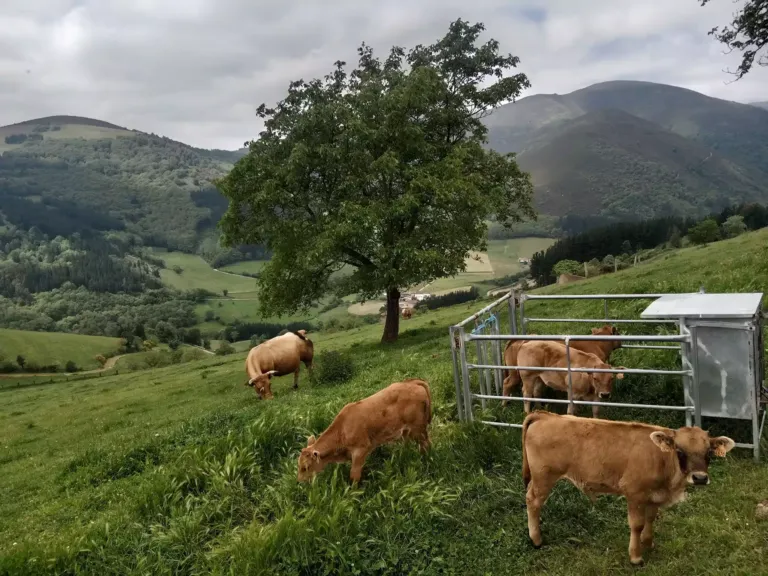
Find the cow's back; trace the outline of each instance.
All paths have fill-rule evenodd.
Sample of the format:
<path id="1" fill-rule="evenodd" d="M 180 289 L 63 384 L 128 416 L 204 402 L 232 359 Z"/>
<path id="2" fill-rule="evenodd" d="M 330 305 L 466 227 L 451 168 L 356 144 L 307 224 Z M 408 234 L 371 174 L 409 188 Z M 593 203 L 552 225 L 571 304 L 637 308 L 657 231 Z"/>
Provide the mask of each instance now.
<path id="1" fill-rule="evenodd" d="M 301 357 L 300 342 L 300 337 L 292 333 L 286 333 L 264 342 L 252 350 L 249 354 L 258 365 L 263 373 L 271 370 L 275 370 L 282 375 L 294 372 L 298 366 Z"/>
<path id="2" fill-rule="evenodd" d="M 544 473 L 554 477 L 566 477 L 586 493 L 605 493 L 622 494 L 654 491 L 663 486 L 675 471 L 670 459 L 654 444 L 650 437 L 652 432 L 666 429 L 646 424 L 557 415 L 544 412 L 535 412 L 527 417 L 524 426 L 524 447 L 526 462 L 531 474 Z"/>

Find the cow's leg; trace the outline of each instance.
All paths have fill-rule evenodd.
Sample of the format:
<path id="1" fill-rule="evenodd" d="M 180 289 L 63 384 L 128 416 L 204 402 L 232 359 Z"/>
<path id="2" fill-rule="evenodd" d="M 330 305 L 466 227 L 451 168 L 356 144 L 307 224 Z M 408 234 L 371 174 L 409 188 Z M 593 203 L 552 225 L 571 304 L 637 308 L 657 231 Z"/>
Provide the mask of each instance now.
<path id="1" fill-rule="evenodd" d="M 533 385 L 529 376 L 525 375 L 527 376 L 522 378 L 522 387 L 523 397 L 528 398 L 532 397 L 533 389 Z M 531 402 L 527 400 L 523 402 L 523 404 L 525 413 L 528 414 L 531 412 Z"/>
<path id="2" fill-rule="evenodd" d="M 653 524 L 657 515 L 659 507 L 653 504 L 647 504 L 645 510 L 645 522 L 644 527 L 641 533 L 641 543 L 645 549 L 650 549 L 654 548 L 653 535 Z"/>
<path id="3" fill-rule="evenodd" d="M 294 380 L 293 389 L 298 389 L 298 385 L 300 369 L 300 364 L 299 364 L 294 372 Z"/>
<path id="4" fill-rule="evenodd" d="M 634 565 L 639 565 L 643 563 L 642 553 L 641 536 L 645 523 L 645 503 L 639 502 L 635 500 L 628 500 L 628 522 L 630 530 L 630 537 L 629 550 L 630 562 Z"/>
<path id="5" fill-rule="evenodd" d="M 540 477 L 532 478 L 528 486 L 526 497 L 529 536 L 535 548 L 541 547 L 542 543 L 542 539 L 540 527 L 540 514 L 541 508 L 547 500 L 548 496 L 557 480 L 557 478 L 550 478 L 545 469 Z"/>
<path id="6" fill-rule="evenodd" d="M 362 469 L 368 454 L 367 448 L 356 448 L 351 451 L 351 462 L 352 460 L 350 475 L 350 479 L 353 483 L 357 483 L 360 481 L 362 473 Z"/>
<path id="7" fill-rule="evenodd" d="M 542 398 L 546 385 L 542 379 L 537 378 L 534 385 L 533 393 L 533 397 L 540 399 Z M 542 401 L 538 401 L 536 404 L 537 409 L 542 409 L 544 405 Z"/>
<path id="8" fill-rule="evenodd" d="M 308 375 L 310 382 L 313 382 L 313 366 L 312 362 L 305 362 L 305 366 L 307 369 Z"/>
<path id="9" fill-rule="evenodd" d="M 513 390 L 519 386 L 521 382 L 521 378 L 518 370 L 514 369 L 515 370 L 510 370 L 508 375 L 505 379 L 503 383 L 503 396 L 511 396 Z M 509 402 L 505 400 L 502 402 L 502 406 L 506 407 Z"/>
<path id="10" fill-rule="evenodd" d="M 597 405 L 592 405 L 592 414 L 593 418 L 598 418 L 599 411 L 600 407 Z M 598 401 L 598 397 L 591 397 L 590 400 L 593 401 Z"/>
<path id="11" fill-rule="evenodd" d="M 427 453 L 431 446 L 431 442 L 429 436 L 428 431 L 425 426 L 422 432 L 418 435 L 417 441 L 419 445 L 419 449 L 422 454 Z"/>

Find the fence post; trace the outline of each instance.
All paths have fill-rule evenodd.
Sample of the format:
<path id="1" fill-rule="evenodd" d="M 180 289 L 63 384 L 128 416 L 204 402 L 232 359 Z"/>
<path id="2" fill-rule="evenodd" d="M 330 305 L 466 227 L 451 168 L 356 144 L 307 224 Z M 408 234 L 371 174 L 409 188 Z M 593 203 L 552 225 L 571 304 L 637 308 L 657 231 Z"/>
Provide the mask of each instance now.
<path id="1" fill-rule="evenodd" d="M 468 366 L 467 367 L 466 336 L 466 331 L 462 325 L 459 329 L 458 334 L 460 341 L 460 356 L 462 375 L 464 399 L 465 420 L 472 421 L 473 419 L 471 400 L 470 380 Z"/>
<path id="2" fill-rule="evenodd" d="M 464 419 L 463 408 L 463 399 L 460 375 L 461 368 L 459 364 L 458 353 L 460 346 L 457 331 L 455 326 L 452 326 L 449 331 L 450 336 L 454 378 L 456 394 L 456 399 L 458 418 L 460 421 Z"/>
<path id="3" fill-rule="evenodd" d="M 494 364 L 498 366 L 502 365 L 502 350 L 501 346 L 502 342 L 499 340 L 494 340 L 491 344 L 494 355 Z M 503 374 L 502 370 L 497 368 L 493 370 L 496 391 L 496 395 L 501 395 L 501 386 L 503 379 Z M 499 321 L 497 317 L 494 316 L 494 321 L 491 329 L 491 333 L 496 336 L 500 335 Z"/>
<path id="4" fill-rule="evenodd" d="M 488 395 L 486 376 L 486 370 L 481 368 L 478 372 L 479 383 L 480 387 L 480 393 L 484 395 Z M 484 345 L 480 340 L 476 340 L 477 360 L 477 364 L 485 364 L 483 349 Z M 475 320 L 475 330 L 471 331 L 474 333 L 479 333 L 478 330 L 480 327 L 478 320 Z M 481 405 L 482 409 L 486 409 L 486 402 L 485 398 L 481 398 Z"/>
<path id="5" fill-rule="evenodd" d="M 520 298 L 520 308 L 521 312 L 520 319 L 520 334 L 525 336 L 526 332 L 525 306 L 526 295 L 522 291 Z"/>
<path id="6" fill-rule="evenodd" d="M 570 353 L 570 337 L 566 337 L 565 340 L 566 353 L 568 381 L 568 394 L 569 406 L 568 413 L 574 415 L 575 415 L 575 406 L 573 403 L 572 380 L 571 362 Z"/>
<path id="7" fill-rule="evenodd" d="M 511 290 L 508 300 L 509 324 L 510 326 L 511 334 L 516 335 L 517 333 L 516 302 L 516 290 Z"/>

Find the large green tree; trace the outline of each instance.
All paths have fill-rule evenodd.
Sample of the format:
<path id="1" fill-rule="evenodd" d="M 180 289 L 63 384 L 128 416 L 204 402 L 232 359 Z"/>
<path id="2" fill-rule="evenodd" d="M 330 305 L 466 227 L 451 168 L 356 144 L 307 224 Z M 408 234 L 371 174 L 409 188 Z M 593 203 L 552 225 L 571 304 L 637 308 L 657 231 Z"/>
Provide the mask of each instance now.
<path id="1" fill-rule="evenodd" d="M 520 59 L 499 53 L 498 41 L 478 42 L 484 26 L 456 20 L 442 39 L 429 46 L 419 45 L 408 51 L 395 46 L 383 61 L 365 44 L 360 48 L 358 66 L 348 74 L 342 61 L 323 79 L 291 82 L 286 98 L 272 108 L 261 105 L 257 111 L 266 126 L 228 176 L 216 183 L 230 203 L 221 225 L 226 244 L 266 244 L 274 255 L 260 274 L 260 303 L 264 314 L 279 314 L 307 308 L 332 289 L 340 294 L 359 293 L 370 300 L 386 292 L 387 310 L 383 341 L 397 340 L 399 329 L 399 296 L 403 288 L 463 271 L 470 250 L 485 250 L 488 216 L 507 226 L 535 215 L 532 208 L 533 187 L 529 175 L 520 170 L 512 154 L 501 155 L 484 147 L 487 130 L 482 119 L 498 106 L 514 100 L 530 83 L 524 74 L 510 74 Z"/>
<path id="2" fill-rule="evenodd" d="M 712 29 L 709 34 L 727 46 L 729 50 L 741 52 L 742 61 L 737 70 L 732 72 L 738 80 L 748 73 L 756 61 L 761 66 L 768 66 L 768 54 L 764 51 L 768 44 L 768 0 L 747 0 L 733 16 L 733 20 L 729 25 Z M 703 7 L 711 0 L 700 0 Z"/>

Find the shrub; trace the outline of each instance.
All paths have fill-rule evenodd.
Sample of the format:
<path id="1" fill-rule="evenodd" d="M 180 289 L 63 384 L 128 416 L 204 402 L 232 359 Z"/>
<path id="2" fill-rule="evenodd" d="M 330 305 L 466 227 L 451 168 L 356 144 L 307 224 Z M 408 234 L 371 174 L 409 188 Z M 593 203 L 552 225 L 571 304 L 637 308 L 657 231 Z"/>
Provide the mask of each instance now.
<path id="1" fill-rule="evenodd" d="M 313 375 L 316 380 L 319 384 L 340 384 L 349 380 L 354 374 L 354 362 L 352 356 L 335 350 L 321 352 L 315 357 Z"/>
<path id="2" fill-rule="evenodd" d="M 216 349 L 215 354 L 220 356 L 224 356 L 229 355 L 235 353 L 235 349 L 230 343 L 225 340 L 221 342 L 218 348 Z"/>
<path id="3" fill-rule="evenodd" d="M 553 273 L 557 276 L 562 274 L 583 275 L 583 266 L 578 262 L 574 260 L 566 259 L 567 260 L 562 260 L 556 263 L 553 268 Z"/>
<path id="4" fill-rule="evenodd" d="M 8 374 L 18 371 L 18 366 L 14 363 L 7 360 L 3 360 L 5 361 L 0 361 L 0 373 Z"/>
<path id="5" fill-rule="evenodd" d="M 433 296 L 422 301 L 416 304 L 416 309 L 427 309 L 432 310 L 476 300 L 480 294 L 478 289 L 474 286 L 467 291 L 456 291 L 438 296 Z"/>
<path id="6" fill-rule="evenodd" d="M 691 242 L 695 244 L 704 244 L 717 241 L 721 239 L 720 230 L 716 221 L 711 218 L 709 218 L 702 221 L 688 230 L 688 236 Z"/>
<path id="7" fill-rule="evenodd" d="M 70 360 L 66 362 L 65 367 L 65 371 L 69 373 L 71 373 L 79 371 L 79 369 L 75 362 L 71 360 Z"/>

